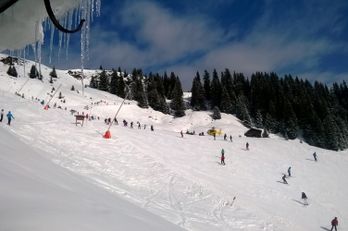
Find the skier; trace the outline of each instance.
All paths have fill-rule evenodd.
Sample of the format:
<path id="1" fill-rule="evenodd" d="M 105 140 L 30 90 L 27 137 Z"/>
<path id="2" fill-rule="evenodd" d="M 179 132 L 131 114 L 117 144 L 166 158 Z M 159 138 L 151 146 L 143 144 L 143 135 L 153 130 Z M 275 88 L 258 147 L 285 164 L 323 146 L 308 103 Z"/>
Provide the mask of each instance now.
<path id="1" fill-rule="evenodd" d="M 231 142 L 233 142 L 232 137 L 232 135 L 229 136 L 231 137 L 229 137 Z"/>
<path id="2" fill-rule="evenodd" d="M 284 184 L 288 184 L 288 182 L 286 180 L 286 176 L 287 175 L 283 174 L 282 179 Z"/>
<path id="3" fill-rule="evenodd" d="M 291 177 L 291 165 L 288 169 L 288 176 Z"/>
<path id="4" fill-rule="evenodd" d="M 150 128 L 152 132 L 153 130 L 154 132 L 154 128 L 152 124 Z"/>
<path id="5" fill-rule="evenodd" d="M 182 129 L 180 133 L 182 138 L 183 138 L 183 132 Z"/>
<path id="6" fill-rule="evenodd" d="M 338 221 L 336 216 L 331 222 L 332 227 L 331 230 L 332 231 L 333 231 L 333 228 L 335 228 L 335 231 L 337 231 Z"/>
<path id="7" fill-rule="evenodd" d="M 224 153 L 224 149 L 222 149 L 221 152 L 221 165 L 225 165 L 225 160 L 224 162 L 225 158 Z"/>
<path id="8" fill-rule="evenodd" d="M 249 143 L 247 141 L 246 146 L 246 150 L 249 150 Z"/>
<path id="9" fill-rule="evenodd" d="M 313 156 L 315 161 L 317 162 L 317 155 L 315 151 L 313 154 Z"/>
<path id="10" fill-rule="evenodd" d="M 133 120 L 130 124 L 130 127 L 133 128 Z"/>
<path id="11" fill-rule="evenodd" d="M 224 134 L 224 140 L 227 140 L 227 134 Z"/>
<path id="12" fill-rule="evenodd" d="M 302 198 L 304 203 L 302 204 L 307 205 L 308 205 L 307 198 L 306 194 L 303 192 L 302 191 L 301 199 Z"/>
<path id="13" fill-rule="evenodd" d="M 0 120 L 0 122 L 2 122 L 4 114 L 4 109 L 1 109 Z"/>
<path id="14" fill-rule="evenodd" d="M 6 124 L 10 125 L 11 121 L 11 119 L 15 119 L 14 118 L 10 110 L 7 114 L 8 123 Z"/>

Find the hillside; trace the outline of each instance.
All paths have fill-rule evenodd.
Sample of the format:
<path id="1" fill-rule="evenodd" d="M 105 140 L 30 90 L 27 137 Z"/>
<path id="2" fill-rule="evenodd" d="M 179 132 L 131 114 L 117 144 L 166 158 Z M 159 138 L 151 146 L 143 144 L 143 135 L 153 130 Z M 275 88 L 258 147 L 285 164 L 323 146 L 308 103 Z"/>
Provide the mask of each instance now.
<path id="1" fill-rule="evenodd" d="M 179 119 L 148 109 L 141 109 L 132 101 L 127 100 L 118 117 L 119 125 L 113 125 L 111 129 L 112 139 L 101 138 L 107 128 L 103 118 L 113 117 L 123 99 L 107 93 L 86 87 L 84 94 L 69 90 L 73 84 L 77 90 L 81 83 L 62 70 L 57 70 L 58 78 L 51 86 L 48 76 L 51 69 L 43 66 L 43 83 L 36 79 L 30 79 L 20 92 L 25 98 L 18 97 L 14 94 L 29 78 L 23 74 L 23 66 L 16 66 L 20 78 L 10 78 L 6 73 L 8 66 L 0 63 L 0 107 L 13 112 L 15 119 L 10 127 L 2 124 L 3 129 L 12 134 L 13 140 L 21 140 L 35 150 L 32 154 L 32 158 L 42 158 L 38 153 L 43 153 L 44 157 L 76 174 L 99 187 L 140 207 L 188 230 L 317 230 L 329 228 L 329 222 L 334 216 L 338 217 L 341 231 L 347 226 L 348 214 L 348 189 L 345 178 L 348 172 L 348 151 L 336 152 L 310 146 L 297 140 L 288 141 L 274 135 L 267 139 L 248 138 L 243 136 L 246 130 L 234 116 L 223 114 L 221 120 L 213 121 L 208 112 L 198 112 L 186 111 L 186 116 Z M 185 135 L 181 139 L 179 131 L 205 132 L 213 126 L 234 137 L 233 142 L 225 141 L 219 136 L 216 141 L 210 136 Z M 57 89 L 60 84 L 65 103 L 58 99 L 58 93 L 50 104 L 63 107 L 44 110 L 38 99 L 47 101 L 53 85 Z M 100 120 L 87 121 L 83 127 L 74 125 L 75 120 L 69 110 L 100 117 Z M 280 183 L 282 175 L 291 165 L 294 177 L 288 178 L 289 185 Z M 309 206 L 303 206 L 300 197 L 302 192 L 306 192 L 309 199 Z M 219 165 L 221 148 L 225 150 L 226 166 Z M 134 128 L 122 126 L 122 120 L 134 121 Z M 312 152 L 317 152 L 319 161 L 313 162 Z M 137 129 L 137 120 L 142 125 L 147 124 L 146 128 Z M 246 141 L 250 144 L 250 151 L 245 150 Z M 153 133 L 148 129 L 151 124 L 155 127 Z M 25 69 L 29 71 L 31 64 L 29 60 Z M 71 181 L 70 172 L 67 176 L 67 181 Z M 7 152 L 2 143 L 1 150 Z"/>

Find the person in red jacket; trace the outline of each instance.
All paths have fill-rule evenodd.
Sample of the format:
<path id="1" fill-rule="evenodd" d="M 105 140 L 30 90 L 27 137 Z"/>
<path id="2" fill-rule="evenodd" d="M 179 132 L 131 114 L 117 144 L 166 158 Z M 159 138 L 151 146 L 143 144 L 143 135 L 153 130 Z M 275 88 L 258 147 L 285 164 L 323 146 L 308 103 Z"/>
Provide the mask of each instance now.
<path id="1" fill-rule="evenodd" d="M 331 230 L 332 231 L 333 231 L 333 228 L 335 228 L 335 231 L 337 231 L 338 221 L 336 216 L 331 222 L 332 227 Z"/>
<path id="2" fill-rule="evenodd" d="M 225 165 L 225 158 L 224 153 L 224 149 L 222 149 L 221 152 L 221 165 Z"/>

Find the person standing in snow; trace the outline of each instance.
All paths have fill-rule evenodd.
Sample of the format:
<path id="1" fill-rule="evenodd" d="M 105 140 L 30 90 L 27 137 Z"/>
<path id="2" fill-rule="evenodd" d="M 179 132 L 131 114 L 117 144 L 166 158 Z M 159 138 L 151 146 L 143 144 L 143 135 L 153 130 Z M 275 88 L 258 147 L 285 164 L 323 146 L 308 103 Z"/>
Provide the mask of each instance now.
<path id="1" fill-rule="evenodd" d="M 229 138 L 231 142 L 233 142 L 232 137 L 232 135 L 230 135 Z"/>
<path id="2" fill-rule="evenodd" d="M 225 158 L 224 153 L 224 149 L 222 149 L 221 152 L 221 165 L 225 165 Z"/>
<path id="3" fill-rule="evenodd" d="M 246 150 L 249 150 L 249 143 L 247 141 L 246 146 Z"/>
<path id="4" fill-rule="evenodd" d="M 154 128 L 152 124 L 150 128 L 152 132 L 153 130 L 154 132 Z"/>
<path id="5" fill-rule="evenodd" d="M 227 134 L 225 132 L 224 136 L 224 140 L 227 140 Z"/>
<path id="6" fill-rule="evenodd" d="M 282 179 L 284 184 L 288 184 L 287 179 L 286 181 L 286 176 L 287 175 L 283 174 Z"/>
<path id="7" fill-rule="evenodd" d="M 317 162 L 317 155 L 315 151 L 313 154 L 313 156 L 315 161 Z"/>
<path id="8" fill-rule="evenodd" d="M 308 205 L 307 199 L 308 199 L 305 193 L 303 192 L 302 191 L 301 197 L 303 201 L 303 202 L 304 205 Z"/>
<path id="9" fill-rule="evenodd" d="M 334 227 L 335 229 L 335 231 L 337 231 L 338 221 L 336 216 L 331 222 L 332 228 L 331 226 L 331 231 L 333 231 Z"/>
<path id="10" fill-rule="evenodd" d="M 291 177 L 291 165 L 288 169 L 288 176 Z"/>
<path id="11" fill-rule="evenodd" d="M 183 138 L 183 131 L 181 129 L 180 135 L 181 133 L 181 138 Z"/>
<path id="12" fill-rule="evenodd" d="M 10 110 L 7 114 L 8 123 L 6 124 L 10 125 L 11 124 L 11 120 L 15 118 L 13 116 Z"/>
<path id="13" fill-rule="evenodd" d="M 0 122 L 2 122 L 4 114 L 4 109 L 1 109 L 0 120 Z"/>

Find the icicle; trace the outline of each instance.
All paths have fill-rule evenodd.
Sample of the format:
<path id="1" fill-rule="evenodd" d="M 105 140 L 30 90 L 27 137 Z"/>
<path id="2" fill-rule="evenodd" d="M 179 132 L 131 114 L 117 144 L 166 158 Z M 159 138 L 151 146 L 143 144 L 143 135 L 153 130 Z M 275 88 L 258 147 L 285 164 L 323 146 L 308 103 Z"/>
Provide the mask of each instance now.
<path id="1" fill-rule="evenodd" d="M 100 16 L 101 8 L 101 0 L 96 0 L 96 15 L 99 16 Z"/>
<path id="2" fill-rule="evenodd" d="M 87 2 L 85 1 L 81 7 L 81 17 L 86 19 L 86 21 L 81 31 L 81 77 L 82 91 L 82 95 L 84 95 L 84 69 L 86 50 L 86 44 L 87 30 L 86 28 L 88 24 L 89 19 L 85 16 L 87 16 Z"/>
<path id="3" fill-rule="evenodd" d="M 91 18 L 91 22 L 95 21 L 94 20 L 94 16 L 95 8 L 94 0 L 90 0 L 91 8 L 90 12 Z"/>
<path id="4" fill-rule="evenodd" d="M 59 32 L 59 36 L 58 49 L 58 62 L 60 59 L 60 54 L 62 46 L 62 40 L 63 34 L 60 30 Z"/>
<path id="5" fill-rule="evenodd" d="M 53 44 L 54 38 L 54 33 L 55 29 L 53 24 L 51 21 L 50 28 L 51 32 L 50 37 L 50 45 L 49 60 L 50 65 L 52 62 Z"/>
<path id="6" fill-rule="evenodd" d="M 73 21 L 73 17 L 74 11 L 70 11 L 68 17 L 67 28 L 70 29 L 72 28 Z M 70 34 L 67 34 L 66 41 L 66 52 L 65 57 L 66 55 L 66 60 L 68 60 L 69 52 L 70 38 Z"/>
<path id="7" fill-rule="evenodd" d="M 39 79 L 42 80 L 41 64 L 41 60 L 42 58 L 41 54 L 43 53 L 41 53 L 42 47 L 42 42 L 43 41 L 39 40 L 38 45 L 38 50 L 37 48 L 38 52 L 37 52 L 39 63 Z"/>
<path id="8" fill-rule="evenodd" d="M 23 52 L 23 77 L 27 76 L 26 75 L 26 60 L 25 62 L 26 56 L 26 47 L 24 47 Z"/>

